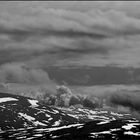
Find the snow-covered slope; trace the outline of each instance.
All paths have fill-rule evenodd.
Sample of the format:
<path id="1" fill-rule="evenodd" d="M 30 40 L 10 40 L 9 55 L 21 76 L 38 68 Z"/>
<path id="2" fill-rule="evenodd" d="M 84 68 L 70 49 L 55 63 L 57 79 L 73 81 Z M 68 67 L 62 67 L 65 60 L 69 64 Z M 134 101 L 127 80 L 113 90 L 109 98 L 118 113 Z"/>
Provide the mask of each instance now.
<path id="1" fill-rule="evenodd" d="M 62 112 L 62 111 L 52 107 L 47 106 L 43 104 L 41 104 L 36 100 L 20 96 L 12 95 L 4 93 L 0 93 L 0 129 L 5 130 L 10 129 L 14 129 L 32 127 L 48 127 L 59 126 L 76 123 L 77 121 L 77 119 L 69 116 Z"/>
<path id="2" fill-rule="evenodd" d="M 140 139 L 140 121 L 134 118 L 129 114 L 121 114 L 110 111 L 105 111 L 93 110 L 86 108 L 60 108 L 50 107 L 40 103 L 36 100 L 29 98 L 4 93 L 0 93 L 0 139 L 5 140 L 32 140 L 30 139 L 38 140 L 53 139 L 62 140 L 60 139 L 67 140 L 80 140 L 103 139 Z"/>
<path id="3" fill-rule="evenodd" d="M 0 133 L 0 137 L 4 139 L 4 140 L 11 139 L 16 140 L 14 139 L 29 140 L 33 139 L 36 140 L 49 140 L 53 139 L 60 140 L 90 140 L 95 139 L 104 140 L 104 139 L 108 140 L 112 139 L 119 140 L 125 140 L 130 139 L 139 140 L 140 138 L 140 122 L 135 120 L 113 120 L 115 121 L 110 121 L 103 123 L 99 123 L 102 121 L 93 121 L 85 123 L 81 123 L 73 124 L 65 126 L 66 125 L 59 127 L 43 128 L 29 127 L 25 129 L 23 128 L 14 130 L 2 131 Z"/>
<path id="4" fill-rule="evenodd" d="M 78 121 L 83 122 L 83 121 L 85 122 L 94 121 L 92 120 L 96 120 L 100 121 L 99 120 L 104 122 L 105 120 L 105 122 L 108 121 L 122 119 L 136 119 L 134 118 L 129 114 L 127 114 L 123 113 L 123 114 L 111 111 L 103 110 L 95 109 L 95 110 L 87 108 L 77 108 L 73 107 L 71 108 L 58 108 L 63 112 L 67 114 L 67 115 L 72 117 L 78 119 Z"/>

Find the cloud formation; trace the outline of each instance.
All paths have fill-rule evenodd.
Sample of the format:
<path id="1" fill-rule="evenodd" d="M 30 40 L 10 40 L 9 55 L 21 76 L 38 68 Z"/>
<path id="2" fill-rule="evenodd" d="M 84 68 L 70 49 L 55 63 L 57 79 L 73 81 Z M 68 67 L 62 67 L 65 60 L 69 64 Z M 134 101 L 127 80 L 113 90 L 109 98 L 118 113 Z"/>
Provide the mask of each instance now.
<path id="1" fill-rule="evenodd" d="M 118 111 L 126 112 L 131 113 L 138 117 L 139 119 L 140 117 L 140 98 L 139 91 L 132 91 L 132 92 L 125 90 L 127 91 L 118 91 L 111 94 L 109 98 L 109 102 L 110 102 L 112 107 L 112 105 L 118 108 Z"/>
<path id="2" fill-rule="evenodd" d="M 17 63 L 11 63 L 3 65 L 0 68 L 0 82 L 11 83 L 19 83 L 26 84 L 24 83 L 29 84 L 43 84 L 41 83 L 51 84 L 49 83 L 53 84 L 53 81 L 50 80 L 48 74 L 44 71 L 41 69 L 31 69 L 27 67 L 26 66 L 25 64 Z"/>
<path id="3" fill-rule="evenodd" d="M 30 67 L 38 67 L 41 69 L 45 66 L 54 65 L 63 66 L 76 65 L 99 66 L 112 65 L 112 64 L 124 67 L 129 66 L 139 67 L 139 57 L 140 47 L 139 49 L 140 41 L 140 19 L 139 15 L 140 11 L 139 8 L 140 2 L 79 2 L 73 1 L 73 2 L 26 2 L 0 2 L 0 64 L 13 63 L 23 63 Z"/>

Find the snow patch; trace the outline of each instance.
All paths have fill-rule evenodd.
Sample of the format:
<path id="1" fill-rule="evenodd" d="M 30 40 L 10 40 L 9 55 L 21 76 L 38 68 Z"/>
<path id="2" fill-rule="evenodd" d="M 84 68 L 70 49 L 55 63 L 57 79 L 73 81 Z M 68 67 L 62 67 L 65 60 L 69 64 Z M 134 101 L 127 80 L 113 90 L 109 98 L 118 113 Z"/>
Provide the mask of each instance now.
<path id="1" fill-rule="evenodd" d="M 45 114 L 45 116 L 50 118 L 51 116 L 49 114 Z"/>
<path id="2" fill-rule="evenodd" d="M 79 117 L 77 115 L 67 114 L 68 116 L 78 119 Z"/>
<path id="3" fill-rule="evenodd" d="M 83 128 L 85 126 L 78 126 L 77 129 Z"/>
<path id="4" fill-rule="evenodd" d="M 31 121 L 35 120 L 35 118 L 23 113 L 18 113 L 19 115 L 23 117 L 29 121 Z"/>
<path id="5" fill-rule="evenodd" d="M 28 137 L 30 138 L 25 138 L 28 140 L 32 140 L 36 137 Z"/>
<path id="6" fill-rule="evenodd" d="M 53 109 L 54 113 L 56 113 L 56 114 L 60 112 L 58 111 L 57 110 Z"/>
<path id="7" fill-rule="evenodd" d="M 43 136 L 43 134 L 42 134 L 36 134 L 32 136 L 39 137 Z"/>
<path id="8" fill-rule="evenodd" d="M 11 97 L 3 97 L 5 98 L 0 98 L 0 103 L 10 101 L 17 101 L 19 100 Z"/>
<path id="9" fill-rule="evenodd" d="M 45 129 L 50 132 L 51 131 L 53 131 L 67 128 L 75 127 L 83 125 L 84 124 L 73 124 L 71 125 L 59 127 L 49 128 Z"/>
<path id="10" fill-rule="evenodd" d="M 36 121 L 32 123 L 36 126 L 40 125 L 45 126 L 47 125 L 38 121 Z"/>
<path id="11" fill-rule="evenodd" d="M 48 121 L 50 121 L 54 118 L 49 118 Z"/>
<path id="12" fill-rule="evenodd" d="M 61 122 L 61 120 L 59 120 L 55 122 L 52 126 L 59 126 Z"/>
<path id="13" fill-rule="evenodd" d="M 123 117 L 123 115 L 118 113 L 115 113 L 111 111 L 111 115 L 114 115 L 119 117 Z"/>
<path id="14" fill-rule="evenodd" d="M 104 120 L 106 121 L 103 121 L 99 123 L 97 123 L 98 125 L 105 124 L 111 122 L 108 120 Z"/>
<path id="15" fill-rule="evenodd" d="M 113 131 L 111 132 L 122 130 L 119 128 L 113 128 L 115 129 L 110 129 L 110 131 Z"/>
<path id="16" fill-rule="evenodd" d="M 95 136 L 101 134 L 111 134 L 111 132 L 109 131 L 104 131 L 100 132 L 90 133 L 90 134 Z"/>
<path id="17" fill-rule="evenodd" d="M 48 123 L 50 123 L 48 121 L 44 120 L 43 121 L 43 122 Z"/>
<path id="18" fill-rule="evenodd" d="M 124 132 L 125 135 L 129 135 L 140 136 L 140 133 L 135 133 L 131 131 Z"/>
<path id="19" fill-rule="evenodd" d="M 128 122 L 139 122 L 139 121 L 135 119 L 136 120 L 128 120 Z"/>
<path id="20" fill-rule="evenodd" d="M 140 123 L 132 123 L 128 124 L 121 127 L 125 129 L 125 130 L 129 130 L 136 127 L 135 125 L 140 125 Z"/>
<path id="21" fill-rule="evenodd" d="M 35 118 L 23 113 L 18 113 L 18 114 L 26 119 L 31 122 L 36 126 L 39 125 L 45 126 L 47 125 L 38 121 L 35 121 Z"/>
<path id="22" fill-rule="evenodd" d="M 51 138 L 53 139 L 61 137 L 59 136 L 52 136 Z"/>
<path id="23" fill-rule="evenodd" d="M 90 110 L 88 111 L 92 114 L 97 114 L 97 111 Z"/>
<path id="24" fill-rule="evenodd" d="M 29 99 L 28 100 L 32 107 L 37 107 L 39 105 L 37 103 L 39 102 L 37 100 L 33 100 Z"/>

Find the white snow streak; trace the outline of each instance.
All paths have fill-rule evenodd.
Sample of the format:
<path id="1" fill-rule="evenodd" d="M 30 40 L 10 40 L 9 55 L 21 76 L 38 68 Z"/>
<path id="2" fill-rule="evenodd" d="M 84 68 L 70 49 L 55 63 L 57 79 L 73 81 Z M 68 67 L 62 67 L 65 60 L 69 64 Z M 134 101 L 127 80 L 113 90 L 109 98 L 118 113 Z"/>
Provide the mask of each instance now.
<path id="1" fill-rule="evenodd" d="M 11 97 L 3 97 L 5 98 L 0 98 L 0 103 L 10 101 L 15 101 L 19 100 Z"/>
<path id="2" fill-rule="evenodd" d="M 136 127 L 135 125 L 140 125 L 140 123 L 132 123 L 128 124 L 121 127 L 125 129 L 125 130 L 129 130 Z"/>

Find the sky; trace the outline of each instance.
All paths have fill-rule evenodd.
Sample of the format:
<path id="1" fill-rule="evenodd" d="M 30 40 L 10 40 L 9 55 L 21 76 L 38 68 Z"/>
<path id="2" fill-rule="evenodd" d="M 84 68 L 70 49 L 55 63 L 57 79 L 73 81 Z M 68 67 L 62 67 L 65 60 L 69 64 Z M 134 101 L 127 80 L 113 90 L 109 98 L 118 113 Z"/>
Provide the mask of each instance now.
<path id="1" fill-rule="evenodd" d="M 68 67 L 69 66 L 106 66 L 113 65 L 121 67 L 140 67 L 140 2 L 138 1 L 99 1 L 58 1 L 60 2 L 52 1 L 47 2 L 31 1 L 1 1 L 0 4 L 0 77 L 0 81 L 4 81 L 8 78 L 19 77 L 16 81 L 28 81 L 33 80 L 39 82 L 41 78 L 44 83 L 48 78 L 47 73 L 43 71 L 43 67 L 52 66 Z"/>

